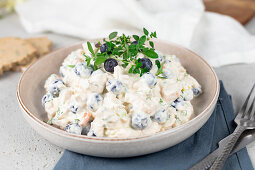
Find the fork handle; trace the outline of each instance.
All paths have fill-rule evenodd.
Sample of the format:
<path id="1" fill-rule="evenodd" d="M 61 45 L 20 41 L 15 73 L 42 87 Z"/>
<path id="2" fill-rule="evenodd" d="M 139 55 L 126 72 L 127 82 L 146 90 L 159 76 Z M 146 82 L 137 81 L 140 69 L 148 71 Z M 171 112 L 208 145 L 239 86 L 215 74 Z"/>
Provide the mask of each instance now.
<path id="1" fill-rule="evenodd" d="M 227 142 L 224 146 L 222 151 L 221 153 L 217 158 L 212 166 L 211 166 L 210 170 L 221 170 L 223 168 L 226 161 L 235 144 L 242 133 L 246 128 L 242 126 L 238 125 L 234 132 L 231 135 L 231 136 Z"/>

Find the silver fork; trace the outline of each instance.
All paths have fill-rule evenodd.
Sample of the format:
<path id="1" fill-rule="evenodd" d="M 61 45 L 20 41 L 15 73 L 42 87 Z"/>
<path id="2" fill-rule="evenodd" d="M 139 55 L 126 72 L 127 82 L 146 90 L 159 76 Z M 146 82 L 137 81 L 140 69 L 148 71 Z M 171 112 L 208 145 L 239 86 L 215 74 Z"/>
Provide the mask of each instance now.
<path id="1" fill-rule="evenodd" d="M 237 115 L 234 121 L 236 122 L 237 126 L 234 132 L 230 135 L 228 140 L 224 146 L 222 151 L 220 155 L 217 158 L 211 167 L 210 170 L 219 170 L 223 168 L 226 161 L 235 144 L 240 136 L 243 132 L 244 131 L 248 129 L 255 129 L 255 120 L 254 115 L 255 111 L 253 111 L 254 108 L 255 98 L 254 96 L 252 100 L 251 93 L 252 95 L 253 91 L 255 86 L 255 84 L 254 84 L 246 100 L 241 109 Z M 252 101 L 252 103 L 248 105 L 249 101 Z"/>

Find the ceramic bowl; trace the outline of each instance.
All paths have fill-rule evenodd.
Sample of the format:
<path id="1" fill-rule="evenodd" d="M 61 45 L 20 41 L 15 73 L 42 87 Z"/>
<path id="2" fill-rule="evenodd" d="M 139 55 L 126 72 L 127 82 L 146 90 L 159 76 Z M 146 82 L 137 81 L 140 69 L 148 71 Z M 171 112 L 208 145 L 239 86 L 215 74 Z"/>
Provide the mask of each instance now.
<path id="1" fill-rule="evenodd" d="M 42 136 L 50 142 L 56 145 L 69 150 L 80 153 L 94 156 L 107 157 L 129 157 L 147 154 L 162 150 L 179 143 L 191 136 L 202 127 L 211 115 L 216 104 L 219 93 L 219 86 L 218 79 L 214 71 L 210 66 L 203 58 L 191 51 L 178 45 L 170 43 L 166 43 L 161 41 L 155 41 L 155 48 L 160 51 L 167 54 L 174 54 L 179 58 L 181 63 L 194 78 L 201 84 L 203 92 L 200 96 L 192 100 L 196 117 L 184 124 L 180 126 L 161 132 L 148 136 L 144 136 L 133 138 L 110 138 L 90 137 L 79 135 L 71 134 L 59 129 L 44 123 L 47 119 L 47 115 L 41 104 L 41 97 L 45 94 L 44 85 L 45 81 L 50 74 L 54 73 L 58 74 L 59 68 L 61 64 L 68 54 L 72 51 L 82 47 L 81 43 L 68 47 L 57 50 L 42 58 L 28 68 L 22 75 L 18 84 L 17 95 L 18 101 L 23 114 L 28 123 Z"/>

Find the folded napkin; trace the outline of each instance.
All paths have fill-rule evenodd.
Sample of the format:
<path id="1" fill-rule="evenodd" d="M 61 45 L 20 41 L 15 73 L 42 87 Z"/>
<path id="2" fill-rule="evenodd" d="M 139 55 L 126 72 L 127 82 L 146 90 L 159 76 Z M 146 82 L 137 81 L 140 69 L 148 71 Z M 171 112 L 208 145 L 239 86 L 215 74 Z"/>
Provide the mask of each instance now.
<path id="1" fill-rule="evenodd" d="M 255 36 L 251 36 L 240 23 L 230 17 L 214 13 L 204 11 L 204 6 L 202 0 L 165 0 L 163 1 L 153 0 L 76 0 L 29 0 L 24 3 L 17 6 L 16 10 L 25 29 L 31 33 L 36 33 L 50 31 L 57 33 L 69 35 L 87 39 L 107 37 L 111 31 L 116 31 L 128 34 L 142 34 L 142 27 L 146 28 L 150 31 L 157 31 L 157 35 L 159 39 L 180 44 L 191 49 L 203 57 L 213 66 L 219 66 L 227 64 L 239 63 L 241 62 L 246 63 L 255 62 Z"/>
<path id="2" fill-rule="evenodd" d="M 159 152 L 147 155 L 137 157 L 116 159 L 95 157 L 79 154 L 69 151 L 65 151 L 62 157 L 55 166 L 54 170 L 67 170 L 71 169 L 80 170 L 84 169 L 89 170 L 139 170 L 143 169 L 150 170 L 185 170 L 198 162 L 211 152 L 215 150 L 219 141 L 234 131 L 235 126 L 236 126 L 233 120 L 235 118 L 231 98 L 224 89 L 222 82 L 220 82 L 221 89 L 220 90 L 220 95 L 215 109 L 212 115 L 205 125 L 201 129 L 188 139 L 174 146 Z M 245 148 L 229 157 L 225 165 L 224 169 L 229 170 L 253 170 L 253 168 L 246 149 Z"/>

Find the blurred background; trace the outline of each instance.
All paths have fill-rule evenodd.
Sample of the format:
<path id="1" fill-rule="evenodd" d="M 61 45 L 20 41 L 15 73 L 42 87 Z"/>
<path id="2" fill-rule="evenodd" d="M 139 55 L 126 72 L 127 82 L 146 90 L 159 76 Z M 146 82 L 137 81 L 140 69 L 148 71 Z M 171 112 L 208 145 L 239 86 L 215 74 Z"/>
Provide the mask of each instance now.
<path id="1" fill-rule="evenodd" d="M 142 0 L 25 0 L 0 0 L 0 38 L 9 37 L 16 37 L 26 41 L 29 38 L 34 38 L 41 48 L 41 42 L 47 42 L 47 47 L 43 54 L 48 53 L 52 50 L 74 44 L 75 43 L 89 39 L 106 37 L 113 31 L 129 34 L 142 34 L 142 28 L 144 27 L 150 31 L 156 31 L 159 39 L 164 41 L 177 43 L 190 49 L 202 56 L 210 65 L 214 67 L 219 79 L 223 80 L 225 87 L 232 97 L 235 110 L 239 110 L 240 106 L 245 98 L 251 86 L 255 81 L 255 0 Z M 1 149 L 0 156 L 0 164 L 2 169 L 39 169 L 52 169 L 63 153 L 63 149 L 49 143 L 33 131 L 21 116 L 16 99 L 16 89 L 21 73 L 15 73 L 6 69 L 4 74 L 0 76 L 0 109 L 1 113 L 0 126 L 0 132 L 1 136 L 0 145 Z M 255 167 L 255 143 L 248 146 L 248 151 L 254 167 Z M 44 37 L 49 38 L 41 40 L 36 37 Z M 54 44 L 51 50 L 51 44 Z M 19 69 L 15 71 L 23 71 Z"/>
<path id="2" fill-rule="evenodd" d="M 2 21 L 1 32 L 0 36 L 16 36 L 21 38 L 42 35 L 50 36 L 62 35 L 81 40 L 106 37 L 110 32 L 117 31 L 121 33 L 131 34 L 137 34 L 141 33 L 143 26 L 150 31 L 157 31 L 158 38 L 165 41 L 174 42 L 190 49 L 194 51 L 205 58 L 211 65 L 216 67 L 228 64 L 255 62 L 254 54 L 255 56 L 255 37 L 251 34 L 255 34 L 254 24 L 255 4 L 255 0 L 164 0 L 159 2 L 155 0 L 92 0 L 78 0 L 74 1 L 70 0 L 0 0 L 0 17 Z M 53 41 L 54 47 L 58 46 L 58 38 Z M 68 45 L 74 42 L 70 40 L 68 43 L 61 43 L 60 46 Z M 49 33 L 55 33 L 54 35 Z"/>
<path id="3" fill-rule="evenodd" d="M 216 12 L 222 14 L 230 16 L 234 18 L 242 24 L 244 25 L 250 21 L 253 17 L 255 14 L 255 1 L 253 0 L 203 0 L 203 2 L 205 6 L 206 11 Z M 0 1 L 0 5 L 1 11 L 0 9 L 1 18 L 5 15 L 14 11 L 15 6 L 26 1 L 27 0 L 2 0 Z"/>
<path id="4" fill-rule="evenodd" d="M 207 11 L 215 12 L 233 17 L 235 19 L 244 25 L 248 23 L 253 17 L 255 14 L 255 1 L 253 0 L 204 0 L 205 7 Z"/>

